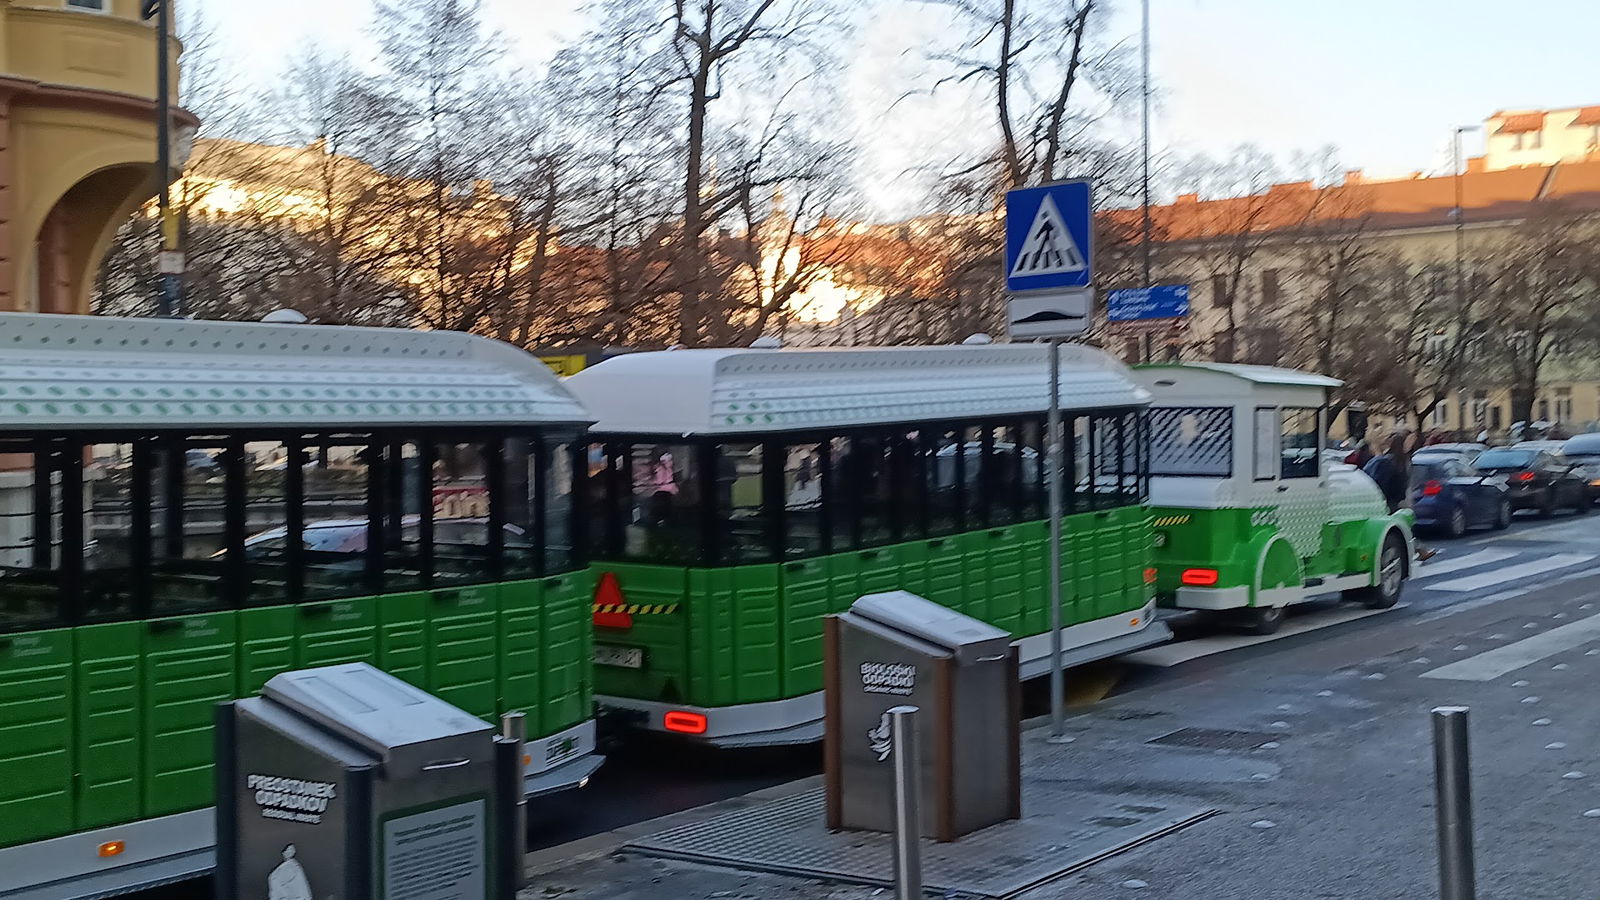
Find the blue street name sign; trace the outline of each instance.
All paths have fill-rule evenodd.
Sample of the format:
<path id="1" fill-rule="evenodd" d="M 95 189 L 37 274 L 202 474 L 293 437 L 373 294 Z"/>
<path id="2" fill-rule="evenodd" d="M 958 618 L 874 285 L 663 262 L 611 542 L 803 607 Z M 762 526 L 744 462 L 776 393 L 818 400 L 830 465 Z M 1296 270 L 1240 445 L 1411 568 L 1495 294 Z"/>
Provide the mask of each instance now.
<path id="1" fill-rule="evenodd" d="M 1006 222 L 1005 270 L 1007 291 L 1013 294 L 1086 288 L 1093 284 L 1092 186 L 1089 180 L 1074 180 L 1009 191 L 1005 199 Z"/>
<path id="2" fill-rule="evenodd" d="M 1107 293 L 1107 315 L 1110 322 L 1125 322 L 1154 319 L 1170 319 L 1187 317 L 1190 306 L 1190 285 L 1158 285 L 1153 287 L 1112 290 Z"/>

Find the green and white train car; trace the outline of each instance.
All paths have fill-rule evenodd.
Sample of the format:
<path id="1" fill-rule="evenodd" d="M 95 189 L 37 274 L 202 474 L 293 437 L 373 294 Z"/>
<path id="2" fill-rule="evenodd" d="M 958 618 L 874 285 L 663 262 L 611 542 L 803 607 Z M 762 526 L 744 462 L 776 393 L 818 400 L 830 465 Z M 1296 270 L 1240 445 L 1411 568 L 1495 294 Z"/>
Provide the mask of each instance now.
<path id="1" fill-rule="evenodd" d="M 1413 557 L 1412 514 L 1408 509 L 1391 514 L 1376 485 L 1364 474 L 1349 466 L 1330 466 L 1323 458 L 1327 392 L 1342 383 L 1334 379 L 1282 368 L 1216 363 L 1140 366 L 1135 373 L 1151 394 L 1150 504 L 1154 518 L 1158 593 L 1164 606 L 1221 612 L 1250 630 L 1266 633 L 1279 627 L 1288 606 L 1337 591 L 1376 609 L 1392 606 L 1398 599 Z"/>
<path id="2" fill-rule="evenodd" d="M 1045 673 L 1048 664 L 1049 608 L 1044 433 L 1049 381 L 1046 347 L 1022 344 L 923 348 L 678 350 L 617 356 L 567 379 L 597 422 L 591 433 L 587 529 L 597 586 L 594 611 L 597 703 L 607 712 L 635 725 L 729 747 L 797 743 L 821 738 L 823 709 L 822 618 L 877 590 L 905 589 L 997 625 L 1019 637 L 1024 678 Z M 1166 640 L 1168 631 L 1155 622 L 1146 485 L 1145 392 L 1124 365 L 1087 346 L 1064 347 L 1061 399 L 1073 473 L 1066 493 L 1064 638 L 1069 665 Z"/>
<path id="3" fill-rule="evenodd" d="M 483 718 L 523 709 L 531 742 L 524 787 L 532 793 L 580 783 L 594 770 L 587 569 L 574 549 L 576 462 L 588 416 L 544 364 L 510 347 L 460 333 L 0 314 L 0 896 L 79 897 L 192 876 L 209 868 L 213 832 L 213 704 L 252 693 L 279 671 L 358 660 L 369 662 Z"/>

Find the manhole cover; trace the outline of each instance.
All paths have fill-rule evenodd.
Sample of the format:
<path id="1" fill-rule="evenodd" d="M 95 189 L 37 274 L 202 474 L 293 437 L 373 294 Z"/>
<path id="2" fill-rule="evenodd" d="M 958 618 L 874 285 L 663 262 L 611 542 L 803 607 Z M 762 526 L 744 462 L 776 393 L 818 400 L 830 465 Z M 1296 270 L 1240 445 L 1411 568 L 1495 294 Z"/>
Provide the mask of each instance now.
<path id="1" fill-rule="evenodd" d="M 1217 750 L 1246 750 L 1253 749 L 1264 743 L 1281 739 L 1281 734 L 1234 730 L 1195 728 L 1190 727 L 1177 730 L 1149 740 L 1145 743 Z"/>

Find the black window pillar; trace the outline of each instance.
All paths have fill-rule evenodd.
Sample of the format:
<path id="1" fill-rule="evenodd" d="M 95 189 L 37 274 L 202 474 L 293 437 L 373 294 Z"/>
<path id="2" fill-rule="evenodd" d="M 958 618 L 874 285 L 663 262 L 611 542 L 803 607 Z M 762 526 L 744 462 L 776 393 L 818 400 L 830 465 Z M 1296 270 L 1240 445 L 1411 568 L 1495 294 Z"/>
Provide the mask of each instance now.
<path id="1" fill-rule="evenodd" d="M 286 456 L 284 482 L 284 502 L 286 539 L 284 551 L 286 566 L 286 592 L 288 603 L 298 603 L 303 599 L 305 582 L 304 509 L 304 471 L 309 459 L 302 436 L 294 435 L 285 440 Z"/>

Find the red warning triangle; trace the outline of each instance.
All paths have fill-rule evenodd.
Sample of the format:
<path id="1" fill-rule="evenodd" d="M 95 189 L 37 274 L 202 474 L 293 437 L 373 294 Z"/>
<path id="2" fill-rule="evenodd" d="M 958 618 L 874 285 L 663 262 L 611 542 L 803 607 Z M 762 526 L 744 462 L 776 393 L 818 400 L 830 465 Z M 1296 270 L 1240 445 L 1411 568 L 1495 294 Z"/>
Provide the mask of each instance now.
<path id="1" fill-rule="evenodd" d="M 620 629 L 630 629 L 633 623 L 631 614 L 621 611 L 626 600 L 614 573 L 606 572 L 601 575 L 596 587 L 594 598 L 593 624 L 597 627 Z"/>

